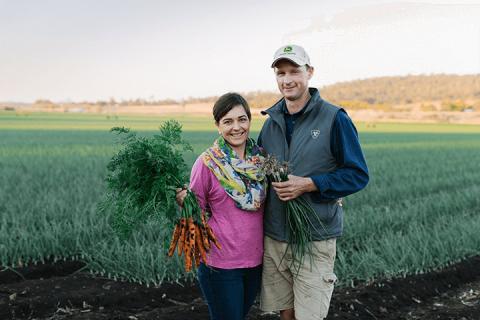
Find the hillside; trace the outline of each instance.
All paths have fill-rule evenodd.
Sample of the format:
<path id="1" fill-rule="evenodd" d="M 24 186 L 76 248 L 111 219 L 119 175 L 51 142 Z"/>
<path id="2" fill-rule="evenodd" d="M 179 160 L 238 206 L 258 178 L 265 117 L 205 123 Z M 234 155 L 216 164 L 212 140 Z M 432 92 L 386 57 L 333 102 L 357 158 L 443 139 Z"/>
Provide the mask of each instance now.
<path id="1" fill-rule="evenodd" d="M 381 77 L 337 83 L 320 88 L 321 94 L 325 99 L 344 106 L 348 109 L 375 109 L 386 110 L 390 109 L 397 110 L 399 106 L 404 106 L 414 104 L 423 104 L 423 111 L 443 110 L 448 111 L 461 111 L 468 108 L 480 110 L 480 74 L 474 75 L 456 75 L 439 74 L 435 75 L 417 75 Z M 279 100 L 280 96 L 277 92 L 267 92 L 257 91 L 244 93 L 253 108 L 259 107 L 264 108 Z M 213 102 L 217 97 L 209 97 L 205 98 L 192 98 L 185 101 L 187 103 Z"/>
<path id="2" fill-rule="evenodd" d="M 385 110 L 402 108 L 411 109 L 415 104 L 420 105 L 422 111 L 463 111 L 467 109 L 473 109 L 480 110 L 480 75 L 426 75 L 395 77 L 383 77 L 339 83 L 321 88 L 322 96 L 332 101 L 351 109 L 378 109 Z"/>
<path id="3" fill-rule="evenodd" d="M 383 77 L 337 83 L 323 88 L 322 93 L 330 99 L 337 101 L 352 100 L 360 101 L 372 104 L 380 103 L 393 105 L 429 101 L 462 100 L 480 100 L 480 75 L 449 75 L 441 74 L 439 75 L 426 75 L 395 77 Z"/>
<path id="4" fill-rule="evenodd" d="M 472 75 L 456 75 L 438 74 L 436 75 L 418 75 L 381 77 L 337 83 L 320 88 L 322 97 L 351 111 L 358 110 L 372 110 L 389 112 L 393 111 L 400 112 L 408 111 L 412 112 L 427 111 L 433 112 L 444 111 L 480 111 L 480 74 Z M 112 107 L 141 113 L 143 109 L 156 110 L 163 112 L 169 109 L 185 109 L 185 106 L 205 106 L 208 110 L 218 97 L 210 96 L 211 97 L 190 98 L 179 101 L 170 99 L 160 100 L 137 99 L 117 101 L 113 98 L 108 101 L 65 103 L 53 102 L 46 99 L 37 100 L 31 107 L 37 109 L 49 111 L 81 110 L 100 113 L 111 112 Z M 276 102 L 280 97 L 279 92 L 257 91 L 242 93 L 248 100 L 252 108 L 266 108 Z M 0 109 L 10 110 L 23 109 L 24 105 L 8 103 L 0 103 Z"/>

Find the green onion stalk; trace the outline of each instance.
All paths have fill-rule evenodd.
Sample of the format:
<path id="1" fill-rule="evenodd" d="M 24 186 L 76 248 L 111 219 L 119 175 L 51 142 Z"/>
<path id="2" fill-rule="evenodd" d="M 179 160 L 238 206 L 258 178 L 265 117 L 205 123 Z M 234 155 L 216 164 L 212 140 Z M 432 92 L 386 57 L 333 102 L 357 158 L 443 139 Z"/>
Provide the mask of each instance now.
<path id="1" fill-rule="evenodd" d="M 326 231 L 324 225 L 310 204 L 302 197 L 298 197 L 294 199 L 286 201 L 286 225 L 288 232 L 288 243 L 287 248 L 282 259 L 284 258 L 289 248 L 291 249 L 292 260 L 291 265 L 296 275 L 304 262 L 307 255 L 310 261 L 310 266 L 312 266 L 313 248 L 313 238 L 312 231 L 317 230 L 317 228 L 313 222 L 315 222 Z M 268 155 L 263 164 L 262 168 L 268 179 L 272 182 L 283 182 L 288 181 L 289 168 L 287 163 L 280 164 L 274 156 Z"/>

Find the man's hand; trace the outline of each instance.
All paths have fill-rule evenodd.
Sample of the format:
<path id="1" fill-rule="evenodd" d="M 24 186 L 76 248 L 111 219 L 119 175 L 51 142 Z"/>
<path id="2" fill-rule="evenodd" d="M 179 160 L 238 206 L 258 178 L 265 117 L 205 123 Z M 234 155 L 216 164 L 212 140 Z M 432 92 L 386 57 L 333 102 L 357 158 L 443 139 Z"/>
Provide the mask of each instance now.
<path id="1" fill-rule="evenodd" d="M 306 192 L 312 192 L 318 190 L 312 179 L 307 177 L 301 177 L 292 175 L 288 175 L 289 180 L 284 182 L 272 182 L 272 185 L 278 196 L 282 201 L 286 201 L 294 199 Z"/>
<path id="2" fill-rule="evenodd" d="M 182 188 L 178 188 L 174 191 L 176 191 L 176 200 L 177 204 L 181 207 L 183 207 L 183 203 L 187 193 L 187 191 L 186 187 Z"/>

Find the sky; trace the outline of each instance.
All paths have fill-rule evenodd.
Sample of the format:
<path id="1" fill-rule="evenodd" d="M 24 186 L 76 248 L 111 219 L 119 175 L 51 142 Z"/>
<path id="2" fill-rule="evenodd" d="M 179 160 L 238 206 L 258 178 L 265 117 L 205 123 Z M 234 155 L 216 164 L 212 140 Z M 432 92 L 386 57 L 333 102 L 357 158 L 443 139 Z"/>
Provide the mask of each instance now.
<path id="1" fill-rule="evenodd" d="M 319 87 L 338 82 L 382 76 L 443 73 L 458 74 L 480 74 L 480 1 L 442 1 L 324 0 L 268 0 L 258 1 L 202 0 L 151 1 L 145 0 L 42 0 L 0 0 L 0 101 L 32 102 L 38 99 L 49 99 L 55 102 L 136 99 L 181 99 L 219 95 L 229 91 L 243 92 L 259 90 L 277 91 L 273 71 L 270 67 L 275 49 L 285 44 L 297 44 L 303 46 L 309 54 L 316 72 L 309 85 Z"/>

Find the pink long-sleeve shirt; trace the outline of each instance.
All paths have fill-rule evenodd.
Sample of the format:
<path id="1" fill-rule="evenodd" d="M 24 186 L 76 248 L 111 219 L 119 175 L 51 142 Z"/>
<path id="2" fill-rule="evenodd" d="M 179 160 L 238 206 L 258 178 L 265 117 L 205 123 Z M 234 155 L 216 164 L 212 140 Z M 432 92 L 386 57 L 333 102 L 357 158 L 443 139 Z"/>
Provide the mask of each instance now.
<path id="1" fill-rule="evenodd" d="M 199 157 L 194 164 L 192 168 L 190 180 L 190 188 L 195 194 L 201 208 L 208 208 L 212 215 L 207 221 L 221 246 L 221 249 L 216 248 L 212 242 L 212 247 L 207 256 L 207 264 L 211 266 L 224 269 L 245 268 L 258 266 L 262 263 L 263 249 L 263 206 L 257 211 L 247 211 L 237 208 L 234 202 L 223 188 L 215 176 Z"/>

